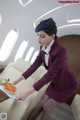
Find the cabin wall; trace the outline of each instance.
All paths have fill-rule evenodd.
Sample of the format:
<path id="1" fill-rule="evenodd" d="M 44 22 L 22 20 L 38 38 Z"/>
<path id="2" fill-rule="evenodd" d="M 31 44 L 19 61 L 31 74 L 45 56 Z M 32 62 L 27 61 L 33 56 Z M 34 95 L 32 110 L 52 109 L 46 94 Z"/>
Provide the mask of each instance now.
<path id="1" fill-rule="evenodd" d="M 19 1 L 20 0 L 11 0 L 5 1 L 7 0 L 4 0 L 0 1 L 0 14 L 1 18 L 0 29 L 0 50 L 2 46 L 8 33 L 13 29 L 16 29 L 19 33 L 19 35 L 15 44 L 13 48 L 9 57 L 4 61 L 0 61 L 0 64 L 3 65 L 7 65 L 10 61 L 14 61 L 15 60 L 15 56 L 17 52 L 18 51 L 21 44 L 22 44 L 23 40 L 29 41 L 28 47 L 26 49 L 22 57 L 24 60 L 26 56 L 28 52 L 28 51 L 31 47 L 35 47 L 30 59 L 31 61 L 32 57 L 37 50 L 39 50 L 39 46 L 36 35 L 34 30 L 34 26 L 33 25 L 35 21 L 35 25 L 39 23 L 38 22 L 42 19 L 45 19 L 51 17 L 55 20 L 58 28 L 58 36 L 60 37 L 65 35 L 74 34 L 79 34 L 80 26 L 76 26 L 61 28 L 60 27 L 68 24 L 67 21 L 69 19 L 79 18 L 79 16 L 80 16 L 78 12 L 76 14 L 76 10 L 78 11 L 80 10 L 80 6 L 79 4 L 71 5 L 72 4 L 68 5 L 59 3 L 59 1 L 57 0 L 58 1 L 40 0 L 34 0 L 28 4 L 26 4 L 26 0 L 23 0 L 23 4 L 21 5 Z M 5 52 L 4 55 L 6 54 Z"/>

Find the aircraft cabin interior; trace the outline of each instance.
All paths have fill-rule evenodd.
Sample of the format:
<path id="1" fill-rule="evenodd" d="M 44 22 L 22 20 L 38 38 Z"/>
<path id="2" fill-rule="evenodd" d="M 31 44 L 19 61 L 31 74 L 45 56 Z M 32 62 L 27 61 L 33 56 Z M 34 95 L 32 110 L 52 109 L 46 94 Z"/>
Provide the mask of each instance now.
<path id="1" fill-rule="evenodd" d="M 50 82 L 49 82 L 45 85 L 38 91 L 36 91 L 31 94 L 24 100 L 16 100 L 16 97 L 21 93 L 27 90 L 28 90 L 46 74 L 47 74 L 47 70 L 44 66 L 43 64 L 31 75 L 25 80 L 20 81 L 19 83 L 15 85 L 15 93 L 12 93 L 8 91 L 4 88 L 5 83 L 13 83 L 13 81 L 17 79 L 31 66 L 32 66 L 36 59 L 39 53 L 40 49 L 40 47 L 37 35 L 35 31 L 36 26 L 40 23 L 41 20 L 45 20 L 46 19 L 51 18 L 56 22 L 58 42 L 66 49 L 67 53 L 67 62 L 70 68 L 77 78 L 77 88 L 75 94 L 68 99 L 67 102 L 64 102 L 56 106 L 56 107 L 51 113 L 49 120 L 80 120 L 80 11 L 80 0 L 0 0 L 0 120 L 28 120 L 29 115 L 31 115 L 32 111 L 38 103 L 47 90 L 50 84 Z M 41 117 L 43 113 L 43 110 L 38 116 L 35 120 L 44 120 Z M 66 75 L 65 78 L 66 80 Z"/>

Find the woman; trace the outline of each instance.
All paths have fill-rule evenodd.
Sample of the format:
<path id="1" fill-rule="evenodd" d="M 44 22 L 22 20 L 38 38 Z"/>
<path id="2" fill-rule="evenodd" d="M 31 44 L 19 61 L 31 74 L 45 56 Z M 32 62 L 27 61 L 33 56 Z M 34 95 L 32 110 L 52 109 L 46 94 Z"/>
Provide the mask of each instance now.
<path id="1" fill-rule="evenodd" d="M 43 110 L 43 114 L 42 115 L 41 120 L 49 120 L 50 118 L 51 113 L 54 108 L 60 103 L 65 102 L 75 93 L 77 86 L 77 80 L 75 76 L 72 72 L 68 65 L 67 64 L 67 57 L 65 48 L 58 43 L 57 36 L 57 29 L 56 24 L 52 18 L 48 18 L 50 19 L 43 20 L 36 26 L 35 31 L 36 32 L 38 37 L 38 41 L 40 45 L 40 50 L 39 54 L 36 59 L 34 63 L 30 67 L 30 68 L 25 71 L 20 78 L 14 81 L 13 84 L 17 84 L 19 82 L 24 78 L 27 79 L 32 73 L 36 71 L 39 66 L 40 66 L 43 62 L 46 69 L 47 69 L 47 73 L 39 80 L 33 85 L 33 87 L 21 94 L 15 99 L 19 100 L 23 100 L 27 98 L 26 97 L 35 91 L 39 91 L 43 86 L 49 82 L 50 82 L 50 84 L 45 94 L 42 98 L 39 103 L 29 117 L 28 120 L 35 120 L 41 111 Z"/>

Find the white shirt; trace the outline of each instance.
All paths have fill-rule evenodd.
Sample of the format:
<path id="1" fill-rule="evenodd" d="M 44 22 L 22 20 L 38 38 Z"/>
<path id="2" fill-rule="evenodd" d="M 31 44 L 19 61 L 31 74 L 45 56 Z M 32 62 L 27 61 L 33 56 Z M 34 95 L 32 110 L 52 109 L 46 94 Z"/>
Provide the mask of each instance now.
<path id="1" fill-rule="evenodd" d="M 54 41 L 53 39 L 46 49 L 45 50 L 45 46 L 42 47 L 42 49 L 45 53 L 46 51 L 45 58 L 45 62 L 46 66 L 48 66 L 49 54 L 50 51 L 53 43 L 54 43 Z"/>

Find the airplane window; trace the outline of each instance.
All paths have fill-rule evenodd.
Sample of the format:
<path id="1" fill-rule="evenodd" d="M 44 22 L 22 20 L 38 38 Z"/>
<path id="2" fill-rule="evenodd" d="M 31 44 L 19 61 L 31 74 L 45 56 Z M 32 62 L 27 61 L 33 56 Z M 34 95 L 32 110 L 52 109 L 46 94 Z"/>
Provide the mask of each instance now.
<path id="1" fill-rule="evenodd" d="M 30 47 L 30 49 L 29 49 L 25 58 L 26 61 L 29 61 L 35 48 L 36 47 Z"/>
<path id="2" fill-rule="evenodd" d="M 39 51 L 36 51 L 33 56 L 30 62 L 32 64 L 35 60 L 37 56 L 39 53 Z"/>
<path id="3" fill-rule="evenodd" d="M 19 33 L 18 32 L 16 29 L 12 29 L 7 35 L 0 49 L 0 61 L 2 62 L 6 61 L 9 57 L 11 53 L 16 42 L 18 38 Z"/>
<path id="4" fill-rule="evenodd" d="M 25 39 L 21 44 L 16 54 L 15 58 L 14 62 L 15 61 L 19 58 L 22 58 L 25 51 L 29 43 L 29 41 L 25 41 Z"/>

